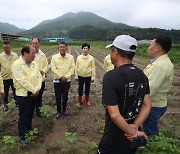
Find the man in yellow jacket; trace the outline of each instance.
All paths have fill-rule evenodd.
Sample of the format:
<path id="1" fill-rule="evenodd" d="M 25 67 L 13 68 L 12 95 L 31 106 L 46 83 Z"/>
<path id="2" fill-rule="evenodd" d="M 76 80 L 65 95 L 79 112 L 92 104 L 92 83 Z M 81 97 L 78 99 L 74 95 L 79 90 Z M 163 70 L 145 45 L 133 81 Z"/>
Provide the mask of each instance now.
<path id="1" fill-rule="evenodd" d="M 14 89 L 12 77 L 11 67 L 14 61 L 18 59 L 18 55 L 15 53 L 11 51 L 11 46 L 10 42 L 6 41 L 2 43 L 4 44 L 3 45 L 4 53 L 3 51 L 0 55 L 0 59 L 1 73 L 3 81 L 4 87 L 5 96 L 4 97 L 4 106 L 3 110 L 6 111 L 8 110 L 8 100 L 9 88 L 11 87 L 13 92 L 14 100 L 16 100 L 15 91 L 15 87 Z"/>
<path id="2" fill-rule="evenodd" d="M 18 129 L 20 138 L 20 142 L 24 145 L 27 145 L 27 142 L 25 140 L 25 135 L 28 131 L 32 130 L 32 121 L 35 105 L 35 97 L 38 96 L 39 92 L 41 88 L 42 81 L 42 77 L 39 71 L 38 64 L 34 61 L 35 55 L 35 48 L 31 45 L 27 45 L 23 47 L 21 51 L 21 55 L 18 60 L 16 60 L 13 64 L 11 69 L 13 78 L 14 85 L 16 89 L 16 96 L 17 102 L 19 106 L 19 114 Z"/>
<path id="3" fill-rule="evenodd" d="M 152 106 L 151 111 L 148 117 L 144 123 L 143 128 L 145 132 L 148 136 L 157 135 L 159 135 L 158 122 L 160 118 L 165 112 L 167 108 L 167 95 L 172 85 L 173 79 L 174 66 L 173 65 L 167 54 L 170 50 L 172 45 L 172 41 L 171 38 L 163 36 L 159 36 L 152 40 L 148 49 L 148 54 L 152 59 L 150 64 L 145 68 L 144 72 L 148 78 L 149 79 L 150 91 L 150 95 L 152 102 Z"/>
<path id="4" fill-rule="evenodd" d="M 104 60 L 104 71 L 107 72 L 114 69 L 114 65 L 112 63 L 111 59 L 110 54 L 106 56 Z"/>
<path id="5" fill-rule="evenodd" d="M 0 72 L 0 99 L 3 100 L 4 98 L 4 87 L 2 77 Z"/>
<path id="6" fill-rule="evenodd" d="M 83 89 L 85 83 L 85 101 L 87 106 L 90 107 L 89 97 L 90 91 L 90 84 L 94 82 L 95 78 L 95 64 L 93 56 L 92 56 L 89 54 L 90 46 L 89 44 L 85 43 L 83 44 L 82 45 L 82 51 L 83 53 L 77 57 L 75 71 L 75 79 L 78 79 L 79 86 L 78 91 L 79 96 L 78 99 L 77 107 L 81 107 L 82 101 Z"/>
<path id="7" fill-rule="evenodd" d="M 51 68 L 54 74 L 54 78 L 53 82 L 54 82 L 55 95 L 56 99 L 57 109 L 56 119 L 60 118 L 62 114 L 62 110 L 63 111 L 63 113 L 66 117 L 69 113 L 67 111 L 67 107 L 68 95 L 70 87 L 71 77 L 74 73 L 74 69 L 75 65 L 73 56 L 67 53 L 67 43 L 65 42 L 60 42 L 59 47 L 59 53 L 58 53 L 53 56 L 52 55 L 51 64 Z M 63 101 L 61 103 L 61 97 L 63 97 Z M 61 109 L 61 104 L 63 108 L 64 109 Z"/>
<path id="8" fill-rule="evenodd" d="M 36 98 L 35 106 L 36 108 L 36 112 L 39 117 L 41 117 L 40 108 L 41 106 L 42 108 L 42 97 L 45 87 L 45 74 L 47 73 L 48 67 L 48 62 L 46 56 L 40 49 L 40 40 L 37 38 L 33 38 L 31 44 L 32 42 L 32 46 L 34 46 L 36 51 L 34 62 L 35 60 L 38 64 L 39 70 L 42 76 L 42 84 L 39 94 Z"/>

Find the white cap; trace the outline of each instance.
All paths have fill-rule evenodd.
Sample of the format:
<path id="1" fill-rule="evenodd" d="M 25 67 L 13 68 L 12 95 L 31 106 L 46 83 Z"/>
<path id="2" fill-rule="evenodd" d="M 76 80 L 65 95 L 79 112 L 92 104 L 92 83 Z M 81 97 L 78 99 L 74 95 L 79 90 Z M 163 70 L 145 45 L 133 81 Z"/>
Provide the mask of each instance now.
<path id="1" fill-rule="evenodd" d="M 134 38 L 128 35 L 120 35 L 118 36 L 114 39 L 114 40 L 112 44 L 106 46 L 106 48 L 108 48 L 114 46 L 122 50 L 131 52 L 135 52 L 137 47 L 137 40 Z"/>

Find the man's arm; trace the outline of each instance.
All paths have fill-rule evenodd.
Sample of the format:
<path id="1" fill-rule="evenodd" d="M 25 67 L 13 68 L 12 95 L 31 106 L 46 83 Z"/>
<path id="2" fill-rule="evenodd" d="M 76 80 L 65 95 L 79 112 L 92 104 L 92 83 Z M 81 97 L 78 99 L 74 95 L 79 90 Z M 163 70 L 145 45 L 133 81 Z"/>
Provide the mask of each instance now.
<path id="1" fill-rule="evenodd" d="M 62 75 L 61 72 L 58 71 L 56 67 L 54 57 L 52 57 L 51 62 L 51 70 L 52 70 L 54 74 L 58 76 L 58 79 L 61 78 Z"/>
<path id="2" fill-rule="evenodd" d="M 105 57 L 104 62 L 104 71 L 107 72 L 107 62 Z"/>
<path id="3" fill-rule="evenodd" d="M 159 66 L 160 67 L 154 67 L 152 71 L 147 76 L 149 80 L 150 91 L 150 95 L 151 97 L 158 91 L 160 86 L 163 82 L 166 76 L 166 72 L 163 68 Z"/>
<path id="4" fill-rule="evenodd" d="M 46 55 L 44 55 L 43 58 L 44 63 L 44 67 L 42 69 L 43 72 L 46 73 L 47 73 L 48 67 L 48 61 Z"/>
<path id="5" fill-rule="evenodd" d="M 65 76 L 66 78 L 70 78 L 74 73 L 75 65 L 74 59 L 75 58 L 71 57 L 71 62 L 70 67 Z"/>
<path id="6" fill-rule="evenodd" d="M 27 80 L 25 75 L 24 74 L 22 69 L 18 66 L 17 67 L 15 63 L 14 62 L 11 68 L 12 73 L 14 81 L 15 79 L 16 81 L 17 82 L 24 88 L 28 91 L 32 92 L 34 94 L 39 90 L 36 88 Z"/>
<path id="7" fill-rule="evenodd" d="M 138 129 L 144 121 L 145 121 L 149 114 L 151 109 L 151 102 L 150 95 L 148 94 L 146 94 L 144 98 L 144 100 L 140 111 L 138 115 L 134 121 L 133 125 L 134 124 Z"/>
<path id="8" fill-rule="evenodd" d="M 93 57 L 92 64 L 92 74 L 91 78 L 92 77 L 91 79 L 94 83 L 96 73 L 95 66 L 95 62 Z"/>
<path id="9" fill-rule="evenodd" d="M 115 125 L 125 133 L 133 136 L 136 134 L 137 130 L 136 130 L 129 125 L 126 121 L 121 115 L 119 111 L 118 105 L 114 105 L 116 106 L 106 106 L 108 112 L 110 116 L 112 121 L 113 121 Z"/>

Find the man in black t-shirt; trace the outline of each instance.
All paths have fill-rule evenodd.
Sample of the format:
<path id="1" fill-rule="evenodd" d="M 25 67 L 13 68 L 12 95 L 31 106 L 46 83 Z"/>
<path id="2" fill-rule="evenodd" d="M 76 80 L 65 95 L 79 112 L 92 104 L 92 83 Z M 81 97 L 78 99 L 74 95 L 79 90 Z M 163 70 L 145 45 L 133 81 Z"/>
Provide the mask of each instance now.
<path id="1" fill-rule="evenodd" d="M 112 62 L 116 67 L 116 69 L 110 71 L 105 74 L 103 80 L 102 104 L 106 106 L 105 126 L 104 133 L 99 144 L 97 153 L 102 154 L 124 154 L 133 153 L 133 150 L 131 148 L 132 141 L 134 137 L 141 136 L 147 137 L 144 132 L 138 131 L 138 129 L 147 117 L 149 114 L 151 107 L 151 102 L 149 94 L 150 93 L 149 88 L 148 79 L 141 70 L 133 65 L 132 62 L 137 46 L 137 40 L 127 35 L 121 35 L 116 37 L 112 44 L 106 47 L 111 47 L 111 54 L 110 52 Z"/>

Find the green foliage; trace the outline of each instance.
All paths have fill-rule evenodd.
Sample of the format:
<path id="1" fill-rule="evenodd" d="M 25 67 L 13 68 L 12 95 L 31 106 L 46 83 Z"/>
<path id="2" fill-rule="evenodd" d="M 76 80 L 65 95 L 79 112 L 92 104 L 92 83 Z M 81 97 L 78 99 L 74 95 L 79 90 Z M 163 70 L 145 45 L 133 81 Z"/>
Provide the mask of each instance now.
<path id="1" fill-rule="evenodd" d="M 47 105 L 43 105 L 40 109 L 40 111 L 44 120 L 44 121 L 46 125 L 50 125 L 52 123 L 53 119 L 55 113 L 51 107 Z"/>
<path id="2" fill-rule="evenodd" d="M 97 107 L 101 107 L 100 108 L 105 106 L 101 103 L 99 103 L 98 102 Z"/>
<path id="3" fill-rule="evenodd" d="M 0 151 L 9 152 L 16 148 L 16 141 L 14 137 L 10 136 L 4 136 L 0 142 L 1 147 L 0 145 Z"/>
<path id="4" fill-rule="evenodd" d="M 3 129 L 5 129 L 8 124 L 8 122 L 5 114 L 4 114 L 0 116 L 0 131 L 1 133 Z"/>
<path id="5" fill-rule="evenodd" d="M 145 149 L 141 150 L 138 150 L 137 154 L 138 153 L 148 154 L 152 153 L 154 154 L 158 153 L 166 154 L 173 153 L 175 154 L 180 153 L 180 143 L 178 139 L 180 138 L 178 130 L 178 128 L 180 125 L 179 121 L 178 123 L 175 119 L 173 119 L 169 122 L 168 126 L 162 129 L 160 135 L 158 136 L 154 136 L 150 137 L 150 138 L 147 142 Z"/>
<path id="6" fill-rule="evenodd" d="M 29 143 L 34 143 L 34 141 L 38 134 L 38 130 L 39 129 L 35 128 L 34 129 L 29 131 L 29 132 L 25 134 L 25 140 Z"/>
<path id="7" fill-rule="evenodd" d="M 177 122 L 176 119 L 172 118 L 166 127 L 162 128 L 161 133 L 167 137 L 168 137 L 176 139 L 174 138 L 180 138 L 180 132 L 178 132 L 178 131 L 180 127 L 180 122 Z"/>
<path id="8" fill-rule="evenodd" d="M 141 151 L 140 149 L 138 152 L 139 153 L 145 153 L 143 154 L 150 153 L 164 153 L 166 154 L 173 153 L 175 154 L 180 153 L 180 147 L 178 145 L 178 140 L 175 139 L 170 137 L 166 137 L 165 135 L 161 134 L 158 136 L 154 136 L 150 138 L 147 142 L 146 148 L 145 149 Z"/>
<path id="9" fill-rule="evenodd" d="M 17 110 L 15 102 L 15 100 L 12 100 L 12 101 L 8 103 L 8 111 L 4 113 L 6 114 L 9 114 L 14 115 L 15 114 L 15 110 Z"/>
<path id="10" fill-rule="evenodd" d="M 114 23 L 96 15 L 92 13 L 88 12 L 80 12 L 75 14 L 71 13 L 66 14 L 58 18 L 46 21 L 43 22 L 31 29 L 23 32 L 21 32 L 18 34 L 31 38 L 36 36 L 37 37 L 43 38 L 48 37 L 65 37 L 67 36 L 75 40 L 75 39 L 102 40 L 110 40 L 112 41 L 117 35 L 122 34 L 127 34 L 132 36 L 139 40 L 146 39 L 152 39 L 158 35 L 162 35 L 171 36 L 173 39 L 174 43 L 179 43 L 180 41 L 180 30 L 175 30 L 173 29 L 169 30 L 154 28 L 140 28 L 129 26 L 125 24 L 119 23 Z"/>
<path id="11" fill-rule="evenodd" d="M 149 45 L 150 44 L 138 44 L 138 47 L 136 53 L 137 55 L 145 57 L 148 57 L 148 53 L 147 53 Z"/>
<path id="12" fill-rule="evenodd" d="M 91 141 L 89 147 L 90 145 L 90 151 L 94 151 L 94 152 L 98 149 L 98 145 L 95 141 Z"/>
<path id="13" fill-rule="evenodd" d="M 101 125 L 104 125 L 105 121 L 106 120 L 102 119 L 104 120 L 100 119 L 102 120 L 97 120 L 96 124 L 97 122 L 97 125 L 103 126 Z"/>
<path id="14" fill-rule="evenodd" d="M 76 133 L 66 132 L 65 131 L 65 136 L 66 136 L 65 140 L 72 144 L 76 142 L 77 140 L 77 134 Z"/>
<path id="15" fill-rule="evenodd" d="M 180 51 L 179 53 L 180 49 L 180 44 L 173 44 L 173 45 L 169 53 L 168 54 L 169 57 L 173 63 L 180 64 Z M 147 44 L 139 44 L 138 47 L 136 54 L 140 56 L 147 57 L 148 57 L 148 53 L 147 53 L 149 45 Z"/>

